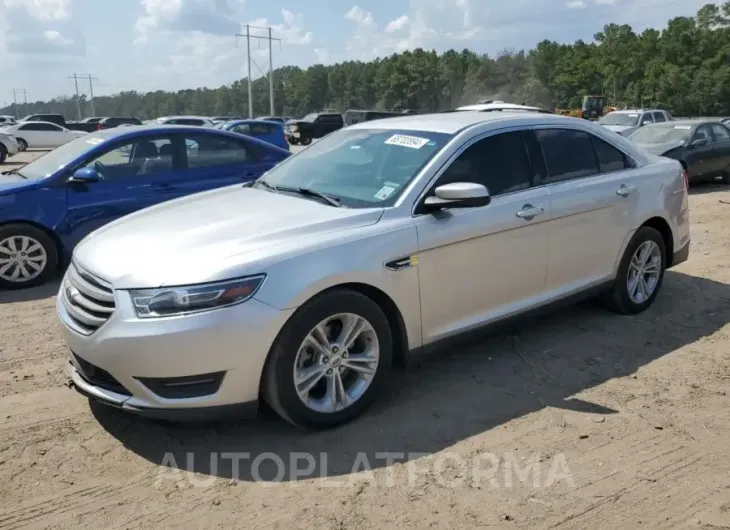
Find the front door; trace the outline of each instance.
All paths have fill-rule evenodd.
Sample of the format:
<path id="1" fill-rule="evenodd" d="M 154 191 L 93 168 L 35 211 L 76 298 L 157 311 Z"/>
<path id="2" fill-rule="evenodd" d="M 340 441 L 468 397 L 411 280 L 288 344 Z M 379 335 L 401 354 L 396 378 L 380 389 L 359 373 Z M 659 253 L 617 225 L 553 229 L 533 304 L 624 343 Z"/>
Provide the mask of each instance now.
<path id="1" fill-rule="evenodd" d="M 102 153 L 84 162 L 83 166 L 94 168 L 99 175 L 99 181 L 89 184 L 68 182 L 67 187 L 67 213 L 57 230 L 69 233 L 73 247 L 90 232 L 114 220 L 171 198 L 167 192 L 167 188 L 175 173 L 180 171 L 180 158 L 173 155 L 171 137 L 164 135 L 160 136 L 145 137 L 113 145 Z"/>
<path id="2" fill-rule="evenodd" d="M 696 130 L 690 142 L 702 141 L 706 142 L 701 145 L 690 145 L 687 149 L 686 161 L 688 168 L 688 176 L 690 181 L 694 181 L 705 180 L 714 178 L 717 174 L 714 167 L 714 136 L 712 130 L 709 125 L 700 125 Z"/>
<path id="3" fill-rule="evenodd" d="M 549 192 L 541 186 L 529 156 L 524 132 L 507 132 L 479 139 L 459 155 L 439 178 L 435 186 L 456 182 L 474 182 L 486 185 L 493 198 L 489 205 L 477 208 L 455 209 L 433 214 L 424 214 L 416 217 L 419 251 L 418 255 L 423 337 L 424 344 L 476 327 L 523 309 L 541 296 L 544 290 L 548 259 L 550 204 Z"/>

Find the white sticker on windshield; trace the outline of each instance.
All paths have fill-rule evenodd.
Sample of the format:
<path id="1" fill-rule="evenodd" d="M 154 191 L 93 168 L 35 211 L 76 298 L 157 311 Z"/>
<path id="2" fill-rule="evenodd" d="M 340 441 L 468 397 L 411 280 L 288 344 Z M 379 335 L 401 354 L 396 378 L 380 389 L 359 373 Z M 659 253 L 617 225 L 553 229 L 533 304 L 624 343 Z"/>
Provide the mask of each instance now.
<path id="1" fill-rule="evenodd" d="M 635 118 L 639 117 L 639 114 L 629 114 L 629 117 Z"/>
<path id="2" fill-rule="evenodd" d="M 374 198 L 378 200 L 386 200 L 396 189 L 396 188 L 392 186 L 384 185 L 374 196 Z"/>
<path id="3" fill-rule="evenodd" d="M 691 130 L 691 126 L 687 126 L 679 125 L 677 126 L 675 126 L 674 129 L 683 130 Z"/>
<path id="4" fill-rule="evenodd" d="M 385 141 L 385 144 L 402 146 L 415 149 L 419 149 L 428 143 L 430 139 L 413 136 L 405 135 L 393 135 Z"/>
<path id="5" fill-rule="evenodd" d="M 97 145 L 101 143 L 103 143 L 104 140 L 100 138 L 91 138 L 87 140 L 86 143 L 92 145 Z"/>

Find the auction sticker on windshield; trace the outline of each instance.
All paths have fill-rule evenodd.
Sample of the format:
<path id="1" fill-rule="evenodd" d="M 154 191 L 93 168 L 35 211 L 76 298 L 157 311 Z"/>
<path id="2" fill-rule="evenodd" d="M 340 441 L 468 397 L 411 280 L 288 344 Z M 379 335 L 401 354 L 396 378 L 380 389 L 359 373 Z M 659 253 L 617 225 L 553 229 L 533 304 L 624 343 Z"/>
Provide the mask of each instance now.
<path id="1" fill-rule="evenodd" d="M 691 128 L 691 126 L 677 125 L 679 126 L 675 126 L 674 129 L 681 130 L 690 130 Z"/>
<path id="2" fill-rule="evenodd" d="M 414 136 L 404 135 L 393 135 L 385 141 L 385 144 L 392 145 L 396 145 L 416 149 L 420 149 L 425 145 L 429 143 L 429 139 Z"/>
<path id="3" fill-rule="evenodd" d="M 397 188 L 393 186 L 385 185 L 374 195 L 374 198 L 378 200 L 386 200 Z"/>

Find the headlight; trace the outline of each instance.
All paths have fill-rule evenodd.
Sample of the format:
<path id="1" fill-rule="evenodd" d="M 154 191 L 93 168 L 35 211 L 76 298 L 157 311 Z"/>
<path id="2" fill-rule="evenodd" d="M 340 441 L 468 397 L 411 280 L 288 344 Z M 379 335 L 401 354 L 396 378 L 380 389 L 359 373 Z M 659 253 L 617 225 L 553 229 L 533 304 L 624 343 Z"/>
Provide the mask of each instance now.
<path id="1" fill-rule="evenodd" d="M 151 318 L 175 316 L 211 310 L 239 304 L 251 298 L 264 282 L 266 274 L 206 284 L 154 289 L 130 290 L 136 314 L 140 318 Z"/>
<path id="2" fill-rule="evenodd" d="M 296 125 L 292 125 L 291 127 L 290 125 L 290 129 L 293 133 L 294 132 L 298 131 L 298 126 Z"/>

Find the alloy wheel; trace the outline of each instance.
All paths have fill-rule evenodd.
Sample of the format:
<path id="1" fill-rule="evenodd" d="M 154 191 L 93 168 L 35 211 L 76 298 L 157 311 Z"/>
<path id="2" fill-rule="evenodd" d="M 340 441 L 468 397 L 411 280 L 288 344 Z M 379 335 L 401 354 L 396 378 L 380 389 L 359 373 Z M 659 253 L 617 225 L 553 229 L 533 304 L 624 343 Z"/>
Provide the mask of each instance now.
<path id="1" fill-rule="evenodd" d="M 662 270 L 662 255 L 659 247 L 654 241 L 648 240 L 642 243 L 636 250 L 632 257 L 628 268 L 627 283 L 627 287 L 629 298 L 636 304 L 642 304 L 652 296 L 659 282 Z"/>
<path id="2" fill-rule="evenodd" d="M 48 256 L 42 244 L 30 236 L 10 236 L 0 242 L 0 279 L 15 283 L 23 283 L 33 280 L 42 274 L 48 263 Z"/>

